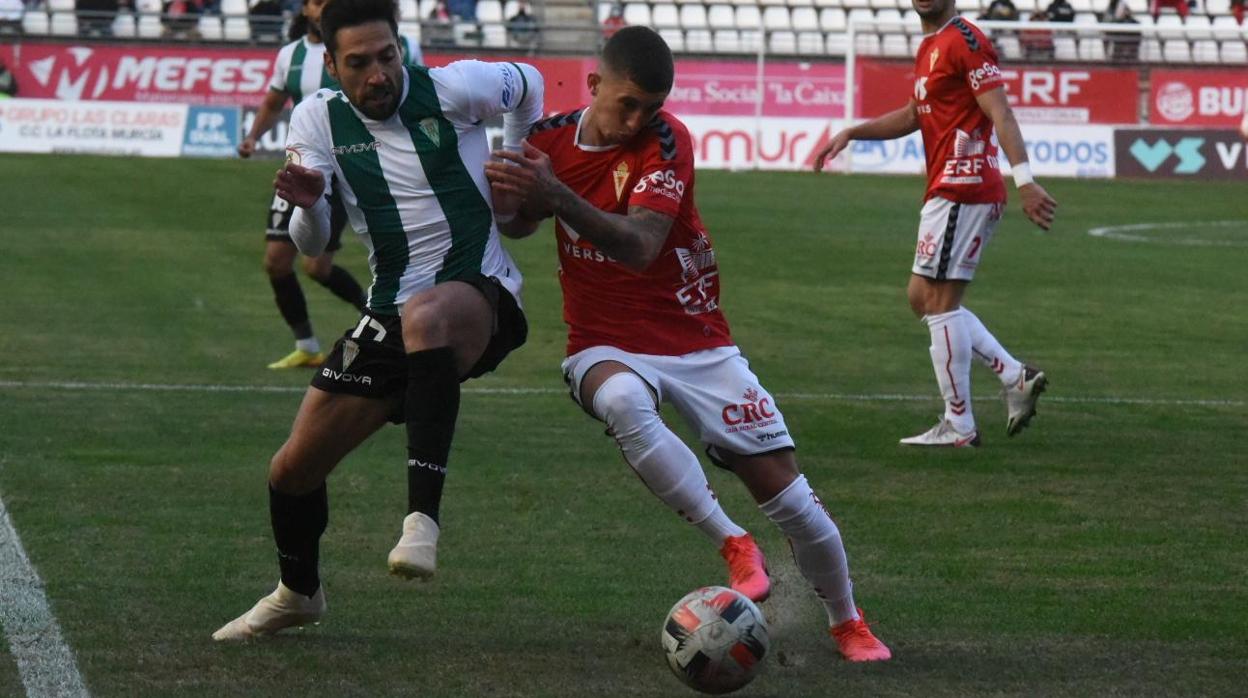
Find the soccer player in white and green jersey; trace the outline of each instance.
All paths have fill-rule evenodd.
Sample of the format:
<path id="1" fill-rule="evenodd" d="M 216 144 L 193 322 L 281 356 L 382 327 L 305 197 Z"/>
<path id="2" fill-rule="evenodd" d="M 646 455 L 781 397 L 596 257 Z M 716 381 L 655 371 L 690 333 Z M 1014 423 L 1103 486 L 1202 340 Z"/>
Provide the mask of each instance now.
<path id="1" fill-rule="evenodd" d="M 291 225 L 291 236 L 304 254 L 318 255 L 330 238 L 330 182 L 335 176 L 352 226 L 367 246 L 373 277 L 366 310 L 358 323 L 340 339 L 308 389 L 287 441 L 272 459 L 269 471 L 270 510 L 281 572 L 279 588 L 246 613 L 214 633 L 216 640 L 243 640 L 319 620 L 326 606 L 318 574 L 319 540 L 329 519 L 325 479 L 342 458 L 389 421 L 405 421 L 408 435 L 408 510 L 401 538 L 388 557 L 390 572 L 405 577 L 427 577 L 435 573 L 440 499 L 458 408 L 461 381 L 493 370 L 510 351 L 522 344 L 528 329 L 520 304 L 521 275 L 501 243 L 493 217 L 514 213 L 515 200 L 494 207 L 484 168 L 490 152 L 482 121 L 503 113 L 504 147 L 518 149 L 525 134 L 542 115 L 542 75 L 526 64 L 461 61 L 434 70 L 402 66 L 392 0 L 332 0 L 321 14 L 329 66 L 342 91 L 321 90 L 294 109 L 288 141 L 288 163 L 274 182 L 279 196 L 297 206 Z"/>
<path id="2" fill-rule="evenodd" d="M 338 83 L 329 73 L 324 60 L 325 48 L 321 37 L 319 19 L 327 0 L 304 0 L 300 14 L 295 17 L 290 28 L 290 42 L 281 48 L 276 57 L 269 90 L 258 110 L 249 132 L 238 148 L 239 156 L 246 159 L 254 153 L 257 141 L 276 124 L 288 100 L 295 105 L 322 88 L 338 89 Z M 264 265 L 279 311 L 295 336 L 295 348 L 291 353 L 268 365 L 273 370 L 319 365 L 325 359 L 312 327 L 304 294 L 295 272 L 294 263 L 298 253 L 289 235 L 289 225 L 292 213 L 291 205 L 275 195 L 267 213 Z M 331 239 L 324 253 L 315 257 L 305 257 L 302 264 L 305 273 L 343 300 L 362 310 L 365 299 L 364 290 L 345 268 L 333 264 L 334 253 L 340 248 L 340 235 L 347 219 L 340 203 L 335 196 L 331 201 L 333 215 Z M 400 45 L 405 62 L 410 65 L 423 65 L 423 58 L 418 41 L 400 35 Z"/>

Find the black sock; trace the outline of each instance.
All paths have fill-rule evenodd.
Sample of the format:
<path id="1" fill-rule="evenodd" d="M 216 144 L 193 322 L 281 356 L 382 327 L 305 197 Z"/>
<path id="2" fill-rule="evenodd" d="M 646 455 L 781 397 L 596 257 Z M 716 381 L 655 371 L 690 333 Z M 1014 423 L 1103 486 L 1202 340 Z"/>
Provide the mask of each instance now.
<path id="1" fill-rule="evenodd" d="M 296 339 L 306 339 L 313 336 L 312 330 L 308 315 L 306 300 L 296 275 L 292 273 L 284 277 L 270 279 L 277 305 L 283 318 L 292 329 Z"/>
<path id="2" fill-rule="evenodd" d="M 366 297 L 363 289 L 350 272 L 341 267 L 334 264 L 328 277 L 323 281 L 318 279 L 319 283 L 341 299 L 353 305 L 361 312 L 365 310 Z"/>
<path id="3" fill-rule="evenodd" d="M 408 381 L 405 399 L 406 424 L 408 436 L 408 512 L 423 512 L 437 523 L 447 463 L 457 417 L 460 394 L 460 381 L 456 370 L 453 350 L 447 347 L 408 353 Z"/>
<path id="4" fill-rule="evenodd" d="M 306 596 L 313 596 L 321 584 L 318 573 L 319 551 L 319 539 L 326 529 L 328 521 L 328 505 L 326 484 L 322 484 L 320 488 L 305 495 L 298 496 L 281 493 L 269 485 L 271 522 L 277 547 L 282 583 L 290 589 Z"/>

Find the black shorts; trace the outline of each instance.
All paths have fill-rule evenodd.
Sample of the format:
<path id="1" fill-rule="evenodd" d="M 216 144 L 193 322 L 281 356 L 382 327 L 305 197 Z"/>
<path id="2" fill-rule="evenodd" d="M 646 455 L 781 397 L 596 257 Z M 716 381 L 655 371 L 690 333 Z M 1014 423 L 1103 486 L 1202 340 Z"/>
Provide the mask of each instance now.
<path id="1" fill-rule="evenodd" d="M 275 240 L 293 243 L 290 236 L 289 229 L 294 207 L 275 193 L 270 207 L 266 224 L 266 240 Z M 345 209 L 340 196 L 337 191 L 333 190 L 328 198 L 331 206 L 331 235 L 324 252 L 334 252 L 342 248 L 341 235 L 348 219 Z"/>
<path id="2" fill-rule="evenodd" d="M 405 422 L 403 402 L 407 383 L 407 353 L 404 347 L 400 317 L 366 312 L 356 326 L 346 331 L 312 379 L 311 386 L 330 393 L 345 394 L 375 399 L 394 401 L 396 406 L 388 418 L 395 424 Z M 460 382 L 492 372 L 510 352 L 523 345 L 527 338 L 527 321 L 515 298 L 492 277 L 478 276 L 474 279 L 461 279 L 479 290 L 489 302 L 494 314 L 494 331 L 485 351 Z"/>

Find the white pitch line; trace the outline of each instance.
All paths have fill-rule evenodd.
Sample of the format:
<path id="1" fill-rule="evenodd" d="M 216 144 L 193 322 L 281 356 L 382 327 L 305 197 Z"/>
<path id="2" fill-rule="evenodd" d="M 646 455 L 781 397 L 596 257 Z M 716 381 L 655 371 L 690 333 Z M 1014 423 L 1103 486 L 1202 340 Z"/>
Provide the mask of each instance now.
<path id="1" fill-rule="evenodd" d="M 1248 225 L 1248 221 L 1233 220 L 1229 221 L 1204 221 L 1157 223 L 1141 223 L 1100 227 L 1089 229 L 1088 235 L 1121 241 L 1211 247 L 1248 247 L 1248 241 L 1226 240 L 1208 240 L 1196 238 L 1187 238 L 1169 239 L 1133 234 L 1135 231 L 1188 230 L 1195 228 L 1229 228 L 1243 229 Z"/>
<path id="2" fill-rule="evenodd" d="M 17 381 L 0 380 L 0 388 L 27 389 L 54 389 L 76 391 L 114 390 L 120 391 L 225 393 L 273 393 L 302 394 L 307 387 L 250 385 L 166 384 L 111 382 Z M 1231 399 L 1159 398 L 1136 398 L 1121 396 L 1047 396 L 1042 399 L 1048 403 L 1194 407 L 1248 407 L 1248 401 Z M 861 402 L 937 402 L 936 395 L 918 394 L 789 393 L 778 393 L 777 398 L 795 400 Z M 462 390 L 468 394 L 493 395 L 560 395 L 568 393 L 565 388 L 513 388 L 469 387 Z M 998 395 L 974 395 L 975 400 L 994 400 Z"/>
<path id="3" fill-rule="evenodd" d="M 29 698 L 90 696 L 76 665 L 72 651 L 63 640 L 58 624 L 48 605 L 42 582 L 27 556 L 0 496 L 0 622 Z"/>

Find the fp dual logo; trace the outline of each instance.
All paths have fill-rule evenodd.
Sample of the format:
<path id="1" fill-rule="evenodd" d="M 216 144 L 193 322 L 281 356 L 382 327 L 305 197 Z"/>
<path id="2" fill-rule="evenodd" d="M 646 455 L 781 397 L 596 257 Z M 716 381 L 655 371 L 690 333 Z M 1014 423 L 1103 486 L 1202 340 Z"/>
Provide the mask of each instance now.
<path id="1" fill-rule="evenodd" d="M 1200 172 L 1206 163 L 1206 158 L 1202 155 L 1201 150 L 1206 141 L 1204 138 L 1192 137 L 1179 138 L 1173 146 L 1166 138 L 1160 138 L 1151 144 L 1144 138 L 1137 138 L 1129 148 L 1130 154 L 1149 172 L 1155 172 L 1173 156 L 1179 160 L 1172 171 L 1176 174 L 1194 174 Z"/>

